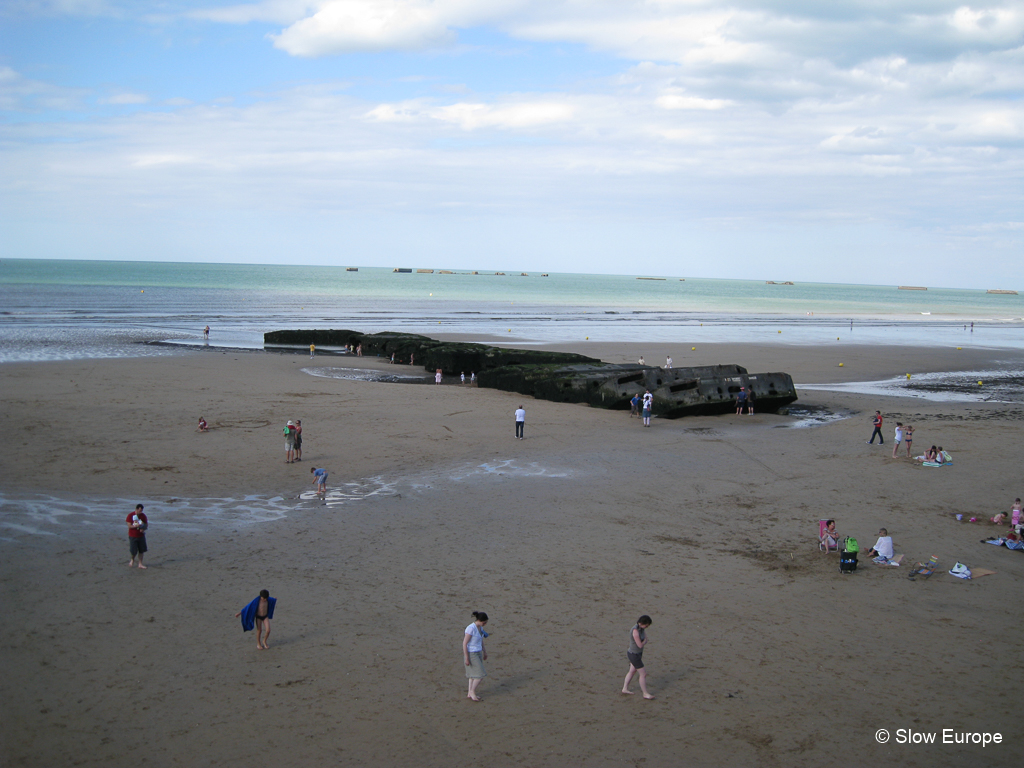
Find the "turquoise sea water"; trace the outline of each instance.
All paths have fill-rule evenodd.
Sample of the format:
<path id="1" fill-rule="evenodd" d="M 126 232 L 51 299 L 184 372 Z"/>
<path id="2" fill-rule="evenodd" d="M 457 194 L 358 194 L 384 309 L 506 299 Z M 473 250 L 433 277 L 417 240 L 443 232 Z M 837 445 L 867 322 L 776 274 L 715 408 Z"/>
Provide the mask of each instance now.
<path id="1" fill-rule="evenodd" d="M 202 328 L 209 323 L 213 345 L 259 347 L 265 331 L 287 328 L 349 328 L 366 331 L 400 330 L 425 334 L 486 334 L 520 342 L 596 341 L 822 343 L 844 333 L 856 343 L 976 346 L 1019 348 L 1024 346 L 1024 297 L 957 289 L 899 290 L 894 286 L 823 284 L 767 285 L 762 281 L 696 279 L 647 275 L 528 274 L 415 273 L 394 273 L 392 269 L 258 265 L 33 260 L 0 260 L 0 362 L 167 353 L 167 349 L 139 344 L 148 341 L 202 342 Z"/>

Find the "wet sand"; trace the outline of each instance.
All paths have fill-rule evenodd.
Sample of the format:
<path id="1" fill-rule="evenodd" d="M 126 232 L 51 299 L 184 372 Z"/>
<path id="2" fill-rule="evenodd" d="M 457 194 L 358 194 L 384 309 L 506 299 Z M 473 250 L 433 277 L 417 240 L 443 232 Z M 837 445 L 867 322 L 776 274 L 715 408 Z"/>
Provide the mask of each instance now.
<path id="1" fill-rule="evenodd" d="M 3 429 L 13 448 L 1 457 L 0 571 L 9 610 L 0 629 L 0 746 L 8 765 L 363 765 L 447 766 L 474 760 L 492 765 L 821 766 L 849 757 L 880 765 L 1017 765 L 1020 746 L 1020 591 L 1024 555 L 978 543 L 991 526 L 956 523 L 953 514 L 992 515 L 1020 495 L 1021 407 L 991 403 L 960 404 L 815 391 L 802 394 L 800 404 L 851 415 L 825 426 L 795 430 L 783 415 L 699 417 L 641 426 L 626 415 L 470 387 L 388 384 L 309 376 L 304 367 L 393 368 L 378 360 L 206 350 L 168 358 L 0 366 Z M 752 371 L 785 370 L 804 383 L 877 379 L 912 372 L 984 368 L 1010 356 L 1000 352 L 877 348 L 832 348 L 660 345 L 559 345 L 617 363 L 645 354 L 648 364 L 740 363 Z M 817 521 L 824 516 L 869 548 L 880 525 L 888 528 L 905 563 L 888 569 L 863 561 L 855 575 L 839 575 L 836 557 L 816 550 Z M 489 612 L 488 669 L 479 705 L 466 700 L 460 646 L 472 609 Z M 655 702 L 620 695 L 629 627 L 642 612 L 654 617 L 645 658 Z M 915 424 L 915 449 L 939 442 L 954 455 L 954 466 L 929 470 L 890 456 L 895 419 Z M 233 615 L 264 586 L 279 599 L 269 651 L 260 651 Z M 1001 746 L 896 744 L 899 730 L 1002 732 Z M 129 570 L 124 518 L 139 501 L 151 520 L 146 571 Z M 288 418 L 303 419 L 304 461 L 286 465 L 281 427 Z M 310 466 L 330 469 L 328 504 L 311 499 Z M 965 583 L 945 573 L 957 560 L 998 573 Z M 936 554 L 942 570 L 927 581 L 908 581 L 909 566 Z M 875 407 L 885 414 L 885 447 L 865 445 Z M 526 441 L 513 440 L 513 410 L 527 407 Z M 200 414 L 212 425 L 208 435 L 194 431 Z M 890 730 L 893 741 L 877 744 L 878 728 Z"/>

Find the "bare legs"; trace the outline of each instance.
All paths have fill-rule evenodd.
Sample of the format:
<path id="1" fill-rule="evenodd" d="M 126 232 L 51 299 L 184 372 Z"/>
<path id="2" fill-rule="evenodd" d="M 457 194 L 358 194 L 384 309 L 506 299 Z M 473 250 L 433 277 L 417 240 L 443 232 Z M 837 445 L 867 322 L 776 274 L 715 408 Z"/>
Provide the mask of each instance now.
<path id="1" fill-rule="evenodd" d="M 476 690 L 482 679 L 483 678 L 470 678 L 468 682 L 468 690 L 467 697 L 474 701 L 478 701 L 482 700 L 476 695 Z"/>
<path id="2" fill-rule="evenodd" d="M 261 650 L 264 649 L 269 649 L 268 641 L 271 629 L 270 619 L 257 617 L 255 621 L 257 633 L 257 648 Z"/>
<path id="3" fill-rule="evenodd" d="M 134 566 L 136 558 L 138 559 L 138 568 L 143 569 L 147 568 L 143 563 L 143 553 L 139 552 L 137 555 L 133 555 L 131 560 L 129 562 L 128 567 L 130 568 Z"/>
<path id="4" fill-rule="evenodd" d="M 646 686 L 646 668 L 643 667 L 638 670 L 631 664 L 628 672 L 625 678 L 622 691 L 623 694 L 634 695 L 632 691 L 628 690 L 629 685 L 634 675 L 638 673 L 638 678 L 641 691 L 644 699 L 654 699 L 654 696 L 649 693 Z"/>

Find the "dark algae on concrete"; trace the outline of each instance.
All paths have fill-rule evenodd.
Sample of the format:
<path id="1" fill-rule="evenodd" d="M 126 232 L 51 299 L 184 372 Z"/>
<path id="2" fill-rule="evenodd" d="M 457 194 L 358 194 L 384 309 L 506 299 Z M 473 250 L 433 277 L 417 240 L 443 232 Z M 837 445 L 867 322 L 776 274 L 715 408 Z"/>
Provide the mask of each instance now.
<path id="1" fill-rule="evenodd" d="M 635 364 L 614 364 L 573 353 L 512 349 L 473 343 L 440 341 L 417 335 L 387 332 L 370 335 L 348 330 L 284 330 L 265 333 L 264 346 L 306 348 L 312 343 L 322 347 L 346 348 L 362 346 L 363 356 L 391 358 L 394 354 L 396 363 L 408 363 L 411 357 L 428 372 L 441 368 L 445 375 L 455 376 L 464 371 L 476 371 L 478 385 L 556 402 L 585 403 L 594 407 L 628 410 L 631 398 L 648 390 L 653 394 L 653 415 L 664 418 L 734 412 L 740 387 L 745 387 L 757 412 L 774 412 L 798 399 L 791 375 L 784 373 L 750 373 L 739 365 L 721 365 L 666 369 Z"/>

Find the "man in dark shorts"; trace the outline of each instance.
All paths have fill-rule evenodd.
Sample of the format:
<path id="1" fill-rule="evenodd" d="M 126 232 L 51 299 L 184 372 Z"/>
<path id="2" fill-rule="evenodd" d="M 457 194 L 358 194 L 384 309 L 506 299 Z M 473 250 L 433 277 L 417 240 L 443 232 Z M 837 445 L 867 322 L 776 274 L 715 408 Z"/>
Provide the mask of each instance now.
<path id="1" fill-rule="evenodd" d="M 144 505 L 138 503 L 134 512 L 127 515 L 126 520 L 128 527 L 129 542 L 131 558 L 128 567 L 133 567 L 137 556 L 139 569 L 147 569 L 143 562 L 143 554 L 148 551 L 145 532 L 148 527 L 148 517 L 143 513 Z"/>
<path id="2" fill-rule="evenodd" d="M 740 390 L 737 396 L 737 406 L 736 413 L 737 415 L 741 414 L 743 409 L 747 404 L 747 393 L 746 388 L 741 386 Z"/>

